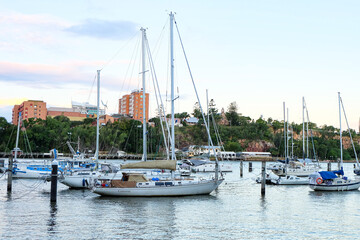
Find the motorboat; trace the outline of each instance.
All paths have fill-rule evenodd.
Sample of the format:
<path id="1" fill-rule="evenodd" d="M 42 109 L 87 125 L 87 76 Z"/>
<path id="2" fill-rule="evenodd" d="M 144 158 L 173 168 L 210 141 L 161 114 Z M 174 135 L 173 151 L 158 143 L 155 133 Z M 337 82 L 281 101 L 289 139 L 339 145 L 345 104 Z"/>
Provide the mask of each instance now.
<path id="1" fill-rule="evenodd" d="M 289 175 L 283 177 L 279 177 L 276 179 L 271 179 L 271 182 L 276 185 L 308 185 L 309 183 L 309 177 L 300 177 Z"/>

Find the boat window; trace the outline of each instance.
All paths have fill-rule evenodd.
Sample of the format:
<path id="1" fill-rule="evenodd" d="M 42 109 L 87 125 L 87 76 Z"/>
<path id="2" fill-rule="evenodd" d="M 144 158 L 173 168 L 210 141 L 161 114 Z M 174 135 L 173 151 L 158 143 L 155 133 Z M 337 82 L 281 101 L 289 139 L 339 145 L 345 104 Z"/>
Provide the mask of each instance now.
<path id="1" fill-rule="evenodd" d="M 149 183 L 146 183 L 146 185 L 149 185 Z"/>
<path id="2" fill-rule="evenodd" d="M 142 183 L 137 183 L 140 185 L 142 185 Z"/>

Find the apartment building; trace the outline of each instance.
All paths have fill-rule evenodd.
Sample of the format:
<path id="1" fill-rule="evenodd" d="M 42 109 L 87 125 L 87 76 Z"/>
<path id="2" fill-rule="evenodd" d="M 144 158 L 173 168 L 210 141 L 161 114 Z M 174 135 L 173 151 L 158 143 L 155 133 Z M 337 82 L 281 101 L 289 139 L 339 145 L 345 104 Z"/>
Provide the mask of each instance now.
<path id="1" fill-rule="evenodd" d="M 144 104 L 143 97 L 143 91 L 142 89 L 140 90 L 135 90 L 130 93 L 132 94 L 125 95 L 120 99 L 119 100 L 119 114 L 131 116 L 133 119 L 141 121 L 143 120 L 143 108 Z M 145 107 L 146 117 L 146 122 L 148 122 L 149 116 L 149 93 L 145 93 L 145 103 L 146 109 Z"/>
<path id="2" fill-rule="evenodd" d="M 12 111 L 12 123 L 17 126 L 19 113 L 21 113 L 21 116 L 23 120 L 25 120 L 30 118 L 39 119 L 37 118 L 43 119 L 45 120 L 47 116 L 47 112 L 46 103 L 42 101 L 38 100 L 27 100 L 29 101 L 25 101 L 19 105 L 14 105 L 14 107 Z"/>

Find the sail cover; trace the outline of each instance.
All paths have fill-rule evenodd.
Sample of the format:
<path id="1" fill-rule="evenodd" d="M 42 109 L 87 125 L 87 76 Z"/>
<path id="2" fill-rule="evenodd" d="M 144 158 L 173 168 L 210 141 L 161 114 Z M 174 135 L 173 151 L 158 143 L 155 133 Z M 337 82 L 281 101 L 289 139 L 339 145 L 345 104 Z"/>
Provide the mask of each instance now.
<path id="1" fill-rule="evenodd" d="M 320 174 L 322 179 L 324 180 L 337 178 L 337 175 L 335 174 L 343 175 L 344 175 L 344 174 L 343 170 L 338 170 L 340 171 L 320 171 L 319 174 Z"/>
<path id="2" fill-rule="evenodd" d="M 177 162 L 176 160 L 156 160 L 152 161 L 143 161 L 134 163 L 130 163 L 122 165 L 121 164 L 121 169 L 163 169 L 176 170 L 176 166 Z"/>

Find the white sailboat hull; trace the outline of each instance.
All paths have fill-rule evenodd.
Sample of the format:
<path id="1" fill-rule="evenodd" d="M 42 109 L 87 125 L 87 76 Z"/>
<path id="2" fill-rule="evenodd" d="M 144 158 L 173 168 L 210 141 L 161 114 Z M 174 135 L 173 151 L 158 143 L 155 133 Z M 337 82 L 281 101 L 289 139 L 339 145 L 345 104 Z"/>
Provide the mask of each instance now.
<path id="1" fill-rule="evenodd" d="M 209 180 L 202 183 L 198 183 L 182 185 L 166 186 L 143 187 L 127 188 L 115 188 L 97 187 L 93 188 L 93 192 L 103 196 L 131 197 L 129 196 L 140 197 L 171 196 L 203 195 L 209 194 L 219 186 L 224 180 L 219 180 L 217 181 L 213 180 Z"/>
<path id="2" fill-rule="evenodd" d="M 44 179 L 50 176 L 51 174 L 51 172 L 37 171 L 29 170 L 27 171 L 16 171 L 15 174 L 12 175 L 12 178 L 23 179 Z"/>
<path id="3" fill-rule="evenodd" d="M 360 185 L 360 181 L 339 179 L 341 180 L 336 180 L 330 184 L 328 183 L 322 182 L 324 183 L 318 184 L 310 183 L 309 186 L 312 189 L 316 191 L 348 191 L 355 190 L 359 189 Z"/>
<path id="4" fill-rule="evenodd" d="M 282 168 L 278 169 L 272 169 L 272 172 L 277 175 L 280 176 L 286 176 L 286 175 L 290 176 L 307 177 L 311 174 L 319 170 L 319 168 L 315 167 L 305 167 L 301 168 L 288 168 L 285 174 L 285 169 Z"/>
<path id="5" fill-rule="evenodd" d="M 94 179 L 98 177 L 101 174 L 98 172 L 91 172 L 85 175 L 77 175 L 79 174 L 71 175 L 66 175 L 59 179 L 59 182 L 71 188 L 75 188 L 79 189 L 84 188 L 88 188 Z"/>
<path id="6" fill-rule="evenodd" d="M 305 177 L 288 176 L 286 177 L 281 177 L 277 179 L 273 179 L 271 180 L 273 184 L 280 185 L 308 185 L 309 183 L 309 178 Z"/>

